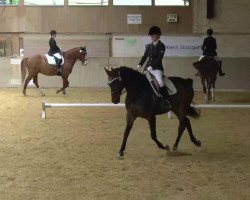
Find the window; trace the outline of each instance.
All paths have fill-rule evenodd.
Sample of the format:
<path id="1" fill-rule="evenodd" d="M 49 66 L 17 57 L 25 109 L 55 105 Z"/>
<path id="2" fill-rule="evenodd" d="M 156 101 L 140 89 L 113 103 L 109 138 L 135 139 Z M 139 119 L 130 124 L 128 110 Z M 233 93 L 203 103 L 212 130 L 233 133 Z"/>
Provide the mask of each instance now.
<path id="1" fill-rule="evenodd" d="M 189 0 L 155 0 L 155 5 L 158 6 L 189 6 Z"/>
<path id="2" fill-rule="evenodd" d="M 24 0 L 24 4 L 26 5 L 35 6 L 39 5 L 37 6 L 63 6 L 64 4 L 64 0 L 46 0 L 40 1 L 42 0 Z"/>
<path id="3" fill-rule="evenodd" d="M 5 6 L 6 5 L 19 5 L 19 0 L 0 0 L 0 6 L 4 6 L 3 5 Z"/>
<path id="4" fill-rule="evenodd" d="M 70 5 L 77 6 L 104 6 L 108 5 L 108 1 L 110 0 L 68 0 L 68 4 Z"/>
<path id="5" fill-rule="evenodd" d="M 152 4 L 152 0 L 113 0 L 113 5 L 118 6 L 151 6 Z"/>
<path id="6" fill-rule="evenodd" d="M 2 57 L 11 56 L 12 52 L 11 51 L 12 48 L 11 41 L 0 41 L 0 57 Z"/>

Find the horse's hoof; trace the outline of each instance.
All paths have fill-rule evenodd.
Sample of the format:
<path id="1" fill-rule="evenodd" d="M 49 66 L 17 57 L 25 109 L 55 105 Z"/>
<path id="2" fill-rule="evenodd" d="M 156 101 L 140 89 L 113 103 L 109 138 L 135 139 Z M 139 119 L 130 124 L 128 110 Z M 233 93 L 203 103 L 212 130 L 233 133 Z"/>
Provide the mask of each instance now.
<path id="1" fill-rule="evenodd" d="M 195 144 L 197 147 L 201 147 L 201 141 L 197 140 Z"/>
<path id="2" fill-rule="evenodd" d="M 174 145 L 176 146 L 173 146 L 173 151 L 176 151 L 178 147 L 179 146 Z"/>
<path id="3" fill-rule="evenodd" d="M 27 94 L 23 94 L 24 97 L 27 97 Z"/>
<path id="4" fill-rule="evenodd" d="M 165 146 L 166 151 L 169 151 L 170 149 L 168 145 Z"/>
<path id="5" fill-rule="evenodd" d="M 121 160 L 124 159 L 124 153 L 123 152 L 119 152 L 117 155 L 117 158 Z"/>
<path id="6" fill-rule="evenodd" d="M 66 93 L 62 95 L 66 96 L 65 97 L 69 95 Z"/>

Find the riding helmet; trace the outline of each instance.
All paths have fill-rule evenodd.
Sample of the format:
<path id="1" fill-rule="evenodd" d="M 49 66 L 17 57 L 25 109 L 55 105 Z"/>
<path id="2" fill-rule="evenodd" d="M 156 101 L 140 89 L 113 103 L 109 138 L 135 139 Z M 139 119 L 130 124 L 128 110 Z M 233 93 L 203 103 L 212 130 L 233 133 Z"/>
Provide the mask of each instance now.
<path id="1" fill-rule="evenodd" d="M 207 32 L 208 35 L 211 36 L 213 35 L 213 29 L 208 29 Z"/>
<path id="2" fill-rule="evenodd" d="M 156 26 L 152 26 L 149 31 L 148 35 L 158 34 L 160 37 L 161 33 L 161 29 L 160 28 Z"/>
<path id="3" fill-rule="evenodd" d="M 56 34 L 58 33 L 54 30 L 51 30 L 50 33 L 50 35 Z"/>

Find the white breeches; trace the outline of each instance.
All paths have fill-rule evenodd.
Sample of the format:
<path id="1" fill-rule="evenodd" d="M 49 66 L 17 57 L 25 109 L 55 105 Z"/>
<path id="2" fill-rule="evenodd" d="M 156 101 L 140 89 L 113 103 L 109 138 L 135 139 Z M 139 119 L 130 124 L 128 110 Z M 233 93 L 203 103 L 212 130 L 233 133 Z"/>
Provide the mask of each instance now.
<path id="1" fill-rule="evenodd" d="M 205 57 L 204 55 L 201 55 L 199 59 L 200 62 L 201 60 L 201 59 Z"/>
<path id="2" fill-rule="evenodd" d="M 164 86 L 163 77 L 163 72 L 160 70 L 153 70 L 152 67 L 148 67 L 148 71 L 153 75 L 154 75 L 154 76 L 156 79 L 160 87 L 163 87 Z"/>
<path id="3" fill-rule="evenodd" d="M 62 55 L 60 53 L 56 53 L 54 54 L 53 55 L 53 56 L 59 59 L 62 59 Z"/>

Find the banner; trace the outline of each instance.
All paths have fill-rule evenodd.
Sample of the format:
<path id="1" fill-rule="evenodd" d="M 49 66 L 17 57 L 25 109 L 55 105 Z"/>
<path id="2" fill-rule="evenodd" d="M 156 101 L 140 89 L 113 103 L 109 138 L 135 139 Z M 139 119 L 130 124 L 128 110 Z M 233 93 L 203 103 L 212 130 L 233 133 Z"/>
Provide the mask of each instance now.
<path id="1" fill-rule="evenodd" d="M 165 44 L 166 48 L 165 57 L 194 57 L 199 56 L 203 53 L 201 48 L 203 41 L 204 37 L 198 36 L 162 36 L 161 41 Z M 143 54 L 147 45 L 151 43 L 151 38 L 148 36 L 124 36 L 121 35 L 117 36 L 113 36 L 112 41 L 112 49 L 113 57 L 141 57 Z"/>
<path id="2" fill-rule="evenodd" d="M 202 49 L 201 49 L 203 41 L 203 37 L 195 36 L 162 36 L 161 39 L 161 41 L 165 44 L 166 48 L 165 57 L 187 57 L 200 56 L 202 53 Z M 146 45 L 147 45 L 151 43 L 151 38 L 149 37 L 145 37 L 143 38 L 144 44 L 144 51 L 146 47 Z"/>

